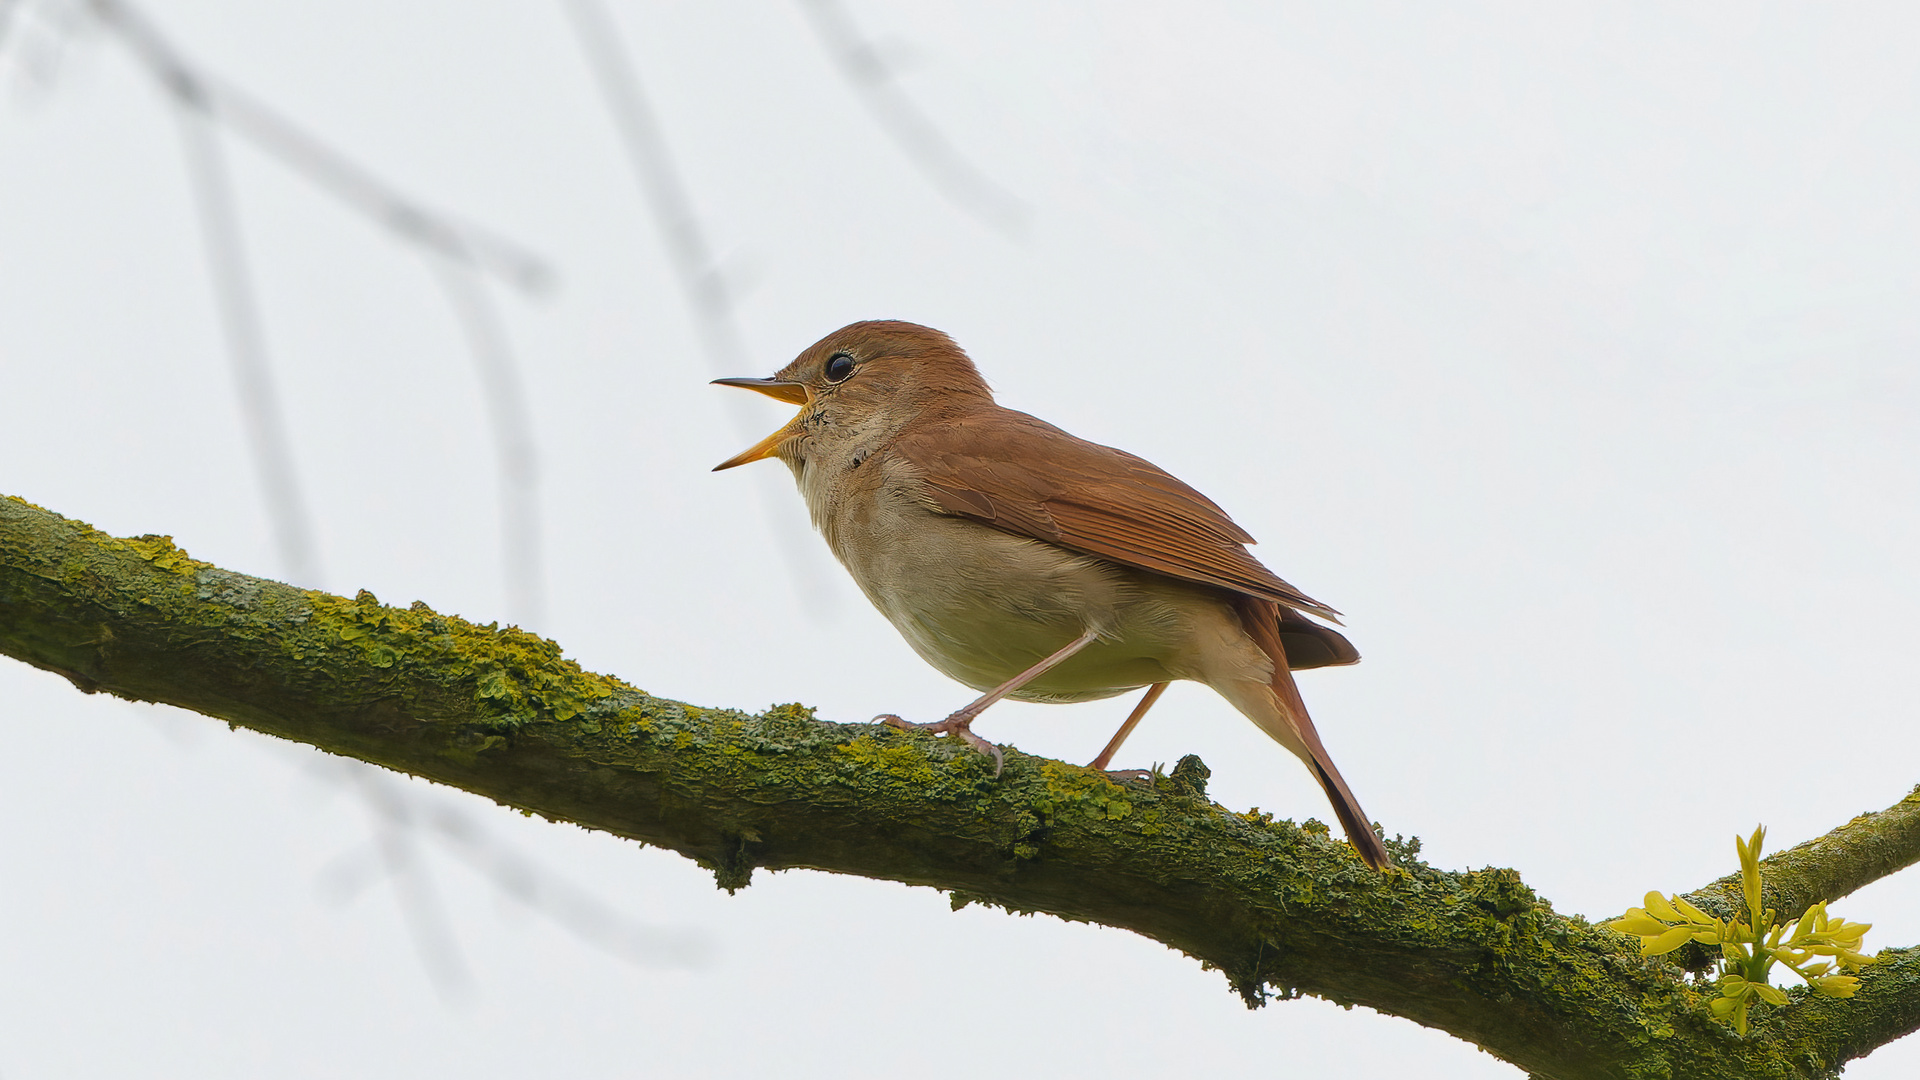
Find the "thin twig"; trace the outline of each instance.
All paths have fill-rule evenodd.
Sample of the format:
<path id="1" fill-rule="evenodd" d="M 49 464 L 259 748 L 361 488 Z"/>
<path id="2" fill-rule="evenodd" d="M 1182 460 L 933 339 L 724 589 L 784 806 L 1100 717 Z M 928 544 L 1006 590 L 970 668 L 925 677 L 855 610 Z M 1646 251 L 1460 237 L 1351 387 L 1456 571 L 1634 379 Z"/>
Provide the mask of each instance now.
<path id="1" fill-rule="evenodd" d="M 14 62 L 24 77 L 23 84 L 37 92 L 45 92 L 55 85 L 70 42 L 85 28 L 89 21 L 83 0 L 19 0 L 13 6 L 10 35 L 13 41 Z"/>
<path id="2" fill-rule="evenodd" d="M 647 205 L 665 239 L 669 259 L 689 303 L 711 373 L 728 377 L 752 369 L 729 290 L 639 75 L 622 44 L 618 28 L 599 0 L 563 0 L 563 4 L 629 159 Z M 789 564 L 788 580 L 794 584 L 809 611 L 831 612 L 836 599 L 786 530 L 773 530 L 776 545 Z M 741 404 L 724 407 L 743 443 L 758 439 Z M 767 488 L 761 487 L 762 506 L 771 522 L 780 514 L 769 502 Z"/>
<path id="3" fill-rule="evenodd" d="M 691 931 L 654 928 L 636 922 L 550 870 L 514 854 L 510 849 L 486 836 L 469 817 L 440 808 L 429 811 L 428 823 L 469 867 L 491 880 L 497 889 L 559 925 L 587 943 L 644 967 L 701 968 L 710 963 L 715 950 L 705 936 Z"/>
<path id="4" fill-rule="evenodd" d="M 182 80 L 174 96 L 185 156 L 225 339 L 239 397 L 243 423 L 284 570 L 294 582 L 317 587 L 320 568 L 313 542 L 313 520 L 300 486 L 284 415 L 270 367 L 263 328 L 235 208 L 231 179 L 218 135 L 204 111 L 187 104 L 196 88 L 192 80 Z"/>
<path id="5" fill-rule="evenodd" d="M 800 6 L 832 60 L 885 132 L 936 189 L 953 204 L 1013 238 L 1024 236 L 1030 214 L 1025 204 L 970 163 L 900 85 L 895 67 L 872 40 L 864 37 L 840 0 L 800 0 Z"/>
<path id="6" fill-rule="evenodd" d="M 744 369 L 748 353 L 737 325 L 731 293 L 719 269 L 688 190 L 676 167 L 639 75 L 620 41 L 619 30 L 599 0 L 565 0 L 564 5 L 600 90 L 620 134 L 645 199 L 663 235 L 669 259 L 695 313 L 695 321 L 713 370 L 724 376 Z"/>
<path id="7" fill-rule="evenodd" d="M 456 937 L 449 931 L 450 920 L 428 869 L 423 864 L 410 807 L 372 767 L 349 767 L 349 773 L 373 818 L 374 843 L 384 874 L 393 885 L 396 898 L 424 968 L 445 1000 L 464 998 L 472 989 L 473 980 Z"/>
<path id="8" fill-rule="evenodd" d="M 515 853 L 509 846 L 492 837 L 466 813 L 413 796 L 402 785 L 373 768 L 344 760 L 339 771 L 367 795 L 368 806 L 381 815 L 382 828 L 438 837 L 447 851 L 489 882 L 499 892 L 589 944 L 644 968 L 701 968 L 710 963 L 715 949 L 705 935 L 691 930 L 652 927 L 636 921 L 550 870 Z M 321 885 L 325 891 L 344 900 L 393 870 L 389 854 L 377 847 L 362 858 L 341 858 L 322 872 Z"/>
<path id="9" fill-rule="evenodd" d="M 288 576 L 312 585 L 318 572 L 310 516 L 302 500 L 281 407 L 268 368 L 264 329 L 245 256 L 231 180 L 218 136 L 221 130 L 234 132 L 423 251 L 448 299 L 477 368 L 499 466 L 502 534 L 510 613 L 525 625 L 542 622 L 536 453 L 525 397 L 501 321 L 476 273 L 487 272 L 528 293 L 547 289 L 553 276 L 542 260 L 484 230 L 423 207 L 244 93 L 191 64 L 147 19 L 121 0 L 84 0 L 100 24 L 115 32 L 158 81 L 176 107 L 249 438 Z M 365 768 L 358 789 L 377 818 L 373 844 L 399 902 L 424 967 L 444 997 L 461 996 L 472 982 L 420 854 L 414 815 L 405 800 L 382 788 Z"/>
<path id="10" fill-rule="evenodd" d="M 0 55 L 3 55 L 18 11 L 25 0 L 0 0 Z"/>
<path id="11" fill-rule="evenodd" d="M 504 326 L 482 280 L 475 276 L 471 264 L 435 258 L 430 266 L 453 311 L 475 363 L 493 435 L 499 483 L 500 519 L 509 617 L 523 626 L 538 627 L 544 624 L 544 606 L 537 454 L 526 394 L 513 357 Z"/>
<path id="12" fill-rule="evenodd" d="M 242 90 L 217 78 L 186 58 L 151 21 L 124 0 L 87 0 L 99 23 L 115 33 L 172 94 L 214 117 L 226 128 L 271 155 L 350 206 L 410 241 L 457 260 L 470 262 L 524 291 L 536 294 L 550 289 L 554 275 L 547 262 L 511 241 L 414 200 Z"/>
<path id="13" fill-rule="evenodd" d="M 477 282 L 466 281 L 455 267 L 486 272 L 530 293 L 546 289 L 553 278 L 545 263 L 519 246 L 409 198 L 240 89 L 220 80 L 192 62 L 147 18 L 126 0 L 85 0 L 100 24 L 115 32 L 181 108 L 246 139 L 351 207 L 383 225 L 428 255 L 461 326 L 481 382 L 500 471 L 502 539 L 510 615 L 532 626 L 543 620 L 535 459 L 532 431 L 519 378 L 498 319 Z M 198 184 L 203 214 L 224 228 L 208 227 L 209 247 L 242 387 L 242 403 L 289 575 L 310 581 L 316 561 L 311 542 L 310 516 L 299 502 L 291 451 L 265 371 L 264 336 L 239 246 L 231 189 L 223 169 L 198 168 L 196 174 L 215 178 Z M 199 156 L 218 165 L 212 131 L 201 129 L 207 148 Z"/>

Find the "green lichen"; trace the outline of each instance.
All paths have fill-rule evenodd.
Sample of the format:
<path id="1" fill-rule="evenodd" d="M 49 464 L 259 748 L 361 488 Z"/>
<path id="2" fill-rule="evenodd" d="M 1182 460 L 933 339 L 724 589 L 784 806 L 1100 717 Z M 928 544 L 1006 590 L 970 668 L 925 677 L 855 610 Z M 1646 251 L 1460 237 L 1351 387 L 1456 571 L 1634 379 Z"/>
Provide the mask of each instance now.
<path id="1" fill-rule="evenodd" d="M 940 783 L 941 778 L 934 767 L 934 763 L 924 752 L 902 740 L 863 735 L 835 749 L 852 767 L 885 776 L 891 781 L 918 791 L 930 790 Z"/>
<path id="2" fill-rule="evenodd" d="M 1099 821 L 1121 821 L 1132 815 L 1134 795 L 1097 770 L 1075 767 L 1062 762 L 1044 761 L 1039 766 L 1045 785 L 1045 795 L 1030 804 L 1046 824 L 1059 825 L 1089 818 Z"/>

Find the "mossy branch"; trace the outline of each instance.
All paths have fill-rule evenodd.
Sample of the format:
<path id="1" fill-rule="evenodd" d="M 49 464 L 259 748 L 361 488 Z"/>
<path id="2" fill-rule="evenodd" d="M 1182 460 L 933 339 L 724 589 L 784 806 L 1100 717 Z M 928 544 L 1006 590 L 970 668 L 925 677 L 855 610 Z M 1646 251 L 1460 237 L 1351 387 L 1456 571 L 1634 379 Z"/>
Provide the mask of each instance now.
<path id="1" fill-rule="evenodd" d="M 1836 900 L 1864 886 L 1920 861 L 1920 787 L 1916 787 L 1907 797 L 1885 810 L 1865 813 L 1826 834 L 1762 860 L 1764 906 L 1777 910 L 1782 920 L 1795 919 L 1814 903 Z M 1686 895 L 1688 901 L 1721 918 L 1731 917 L 1743 907 L 1741 875 L 1736 871 Z"/>
<path id="2" fill-rule="evenodd" d="M 945 889 L 955 898 L 1130 929 L 1219 968 L 1248 1003 L 1305 993 L 1380 1010 L 1448 1031 L 1544 1078 L 1803 1078 L 1832 1076 L 1845 1061 L 1920 1026 L 1920 956 L 1908 949 L 1883 952 L 1852 1001 L 1802 1000 L 1764 1012 L 1744 1039 L 1709 1020 L 1702 995 L 1669 962 L 1639 957 L 1635 939 L 1556 913 L 1510 870 L 1441 872 L 1414 859 L 1415 845 L 1396 845 L 1397 870 L 1375 874 L 1323 828 L 1233 813 L 1204 799 L 1204 769 L 1193 762 L 1154 785 L 1118 785 L 1087 769 L 1013 752 L 997 780 L 987 759 L 948 742 L 865 724 L 826 724 L 795 704 L 756 714 L 681 704 L 580 669 L 547 640 L 413 608 L 387 608 L 366 592 L 352 600 L 233 573 L 192 559 L 162 536 L 119 540 L 25 503 L 0 497 L 0 652 L 65 676 L 82 690 L 166 703 L 468 790 L 509 805 L 670 849 L 700 861 L 729 890 L 746 886 L 755 867 L 818 869 Z"/>

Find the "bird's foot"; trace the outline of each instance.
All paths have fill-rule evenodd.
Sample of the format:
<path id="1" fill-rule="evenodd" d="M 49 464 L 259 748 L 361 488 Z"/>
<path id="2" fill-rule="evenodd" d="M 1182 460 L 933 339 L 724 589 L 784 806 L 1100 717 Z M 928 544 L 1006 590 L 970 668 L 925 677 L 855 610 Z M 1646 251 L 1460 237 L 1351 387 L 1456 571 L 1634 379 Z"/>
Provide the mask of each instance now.
<path id="1" fill-rule="evenodd" d="M 918 723 L 907 721 L 895 714 L 884 714 L 874 717 L 875 721 L 900 730 L 919 731 L 935 734 L 952 734 L 977 751 L 992 758 L 995 764 L 994 776 L 998 778 L 1004 767 L 1004 752 L 999 746 L 977 735 L 969 729 L 976 714 L 961 710 L 940 721 L 928 723 Z"/>
<path id="2" fill-rule="evenodd" d="M 1118 782 L 1144 782 L 1151 783 L 1155 775 L 1152 770 L 1132 769 L 1101 769 L 1100 771 L 1111 780 Z"/>

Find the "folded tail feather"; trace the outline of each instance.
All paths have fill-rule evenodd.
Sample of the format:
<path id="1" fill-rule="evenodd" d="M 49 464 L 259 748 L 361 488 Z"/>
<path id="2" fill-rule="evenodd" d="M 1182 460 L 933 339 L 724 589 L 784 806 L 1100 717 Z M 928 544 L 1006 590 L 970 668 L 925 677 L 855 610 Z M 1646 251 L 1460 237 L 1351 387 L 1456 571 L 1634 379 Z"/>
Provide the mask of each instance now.
<path id="1" fill-rule="evenodd" d="M 1376 870 L 1390 866 L 1390 857 L 1367 817 L 1328 754 L 1313 724 L 1290 671 L 1288 652 L 1281 639 L 1283 624 L 1278 604 L 1262 599 L 1242 595 L 1236 602 L 1244 628 L 1272 661 L 1274 669 L 1270 686 L 1310 767 L 1323 788 L 1342 827 L 1363 861 Z"/>

